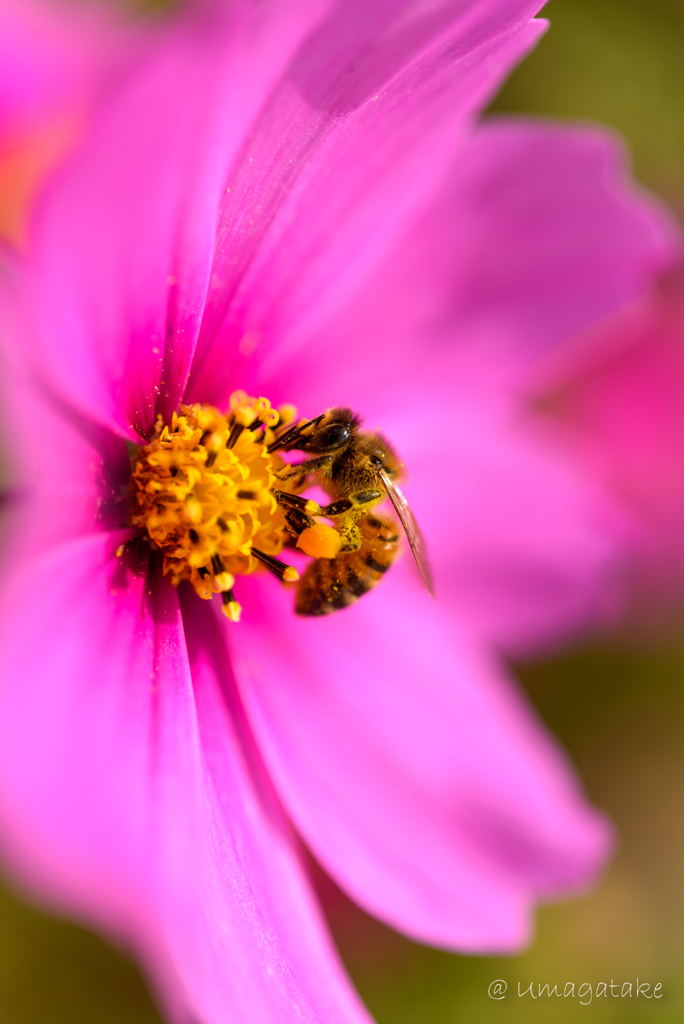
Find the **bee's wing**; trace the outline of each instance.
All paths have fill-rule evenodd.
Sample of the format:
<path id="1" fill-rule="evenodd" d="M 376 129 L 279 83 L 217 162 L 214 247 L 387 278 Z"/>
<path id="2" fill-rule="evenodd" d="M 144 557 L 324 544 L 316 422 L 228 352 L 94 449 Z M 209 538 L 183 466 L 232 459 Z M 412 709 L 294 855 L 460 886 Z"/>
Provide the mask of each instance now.
<path id="1" fill-rule="evenodd" d="M 404 529 L 412 552 L 422 578 L 433 599 L 435 597 L 432 574 L 423 537 L 406 498 L 401 490 L 391 479 L 385 471 L 381 469 L 379 473 L 388 495 Z"/>

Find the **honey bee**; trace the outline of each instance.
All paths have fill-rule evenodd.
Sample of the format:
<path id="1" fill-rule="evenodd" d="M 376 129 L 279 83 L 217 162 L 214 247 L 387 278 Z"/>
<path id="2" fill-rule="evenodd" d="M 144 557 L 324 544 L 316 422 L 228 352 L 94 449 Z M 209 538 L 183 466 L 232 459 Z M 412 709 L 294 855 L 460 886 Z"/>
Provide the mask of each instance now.
<path id="1" fill-rule="evenodd" d="M 403 466 L 389 442 L 379 434 L 361 431 L 362 419 L 349 409 L 333 408 L 314 419 L 289 428 L 269 446 L 269 451 L 301 451 L 313 457 L 302 462 L 286 466 L 281 477 L 289 489 L 275 491 L 276 498 L 284 508 L 289 528 L 296 538 L 316 525 L 312 515 L 321 515 L 334 521 L 341 537 L 340 552 L 331 558 L 318 557 L 308 566 L 298 583 L 295 610 L 302 616 L 320 616 L 348 606 L 377 584 L 398 556 L 398 532 L 394 522 L 373 512 L 374 507 L 388 496 L 403 527 L 420 573 L 429 591 L 433 594 L 432 578 L 422 536 L 407 502 L 396 482 L 403 477 Z M 329 505 L 320 506 L 298 494 L 311 477 L 333 499 Z"/>

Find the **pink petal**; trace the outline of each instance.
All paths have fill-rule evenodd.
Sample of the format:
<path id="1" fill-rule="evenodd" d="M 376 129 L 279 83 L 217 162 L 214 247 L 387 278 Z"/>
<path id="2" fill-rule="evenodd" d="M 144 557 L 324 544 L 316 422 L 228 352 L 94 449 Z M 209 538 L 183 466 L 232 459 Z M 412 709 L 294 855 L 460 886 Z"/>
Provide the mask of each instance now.
<path id="1" fill-rule="evenodd" d="M 680 244 L 670 216 L 651 198 L 637 190 L 625 174 L 624 157 L 613 137 L 597 129 L 498 119 L 478 127 L 450 165 L 446 181 L 410 229 L 395 244 L 392 255 L 306 347 L 272 375 L 269 365 L 255 367 L 260 387 L 297 402 L 311 414 L 334 403 L 351 404 L 375 417 L 378 392 L 384 404 L 408 404 L 416 378 L 450 380 L 452 404 L 491 399 L 500 386 L 527 384 L 552 352 L 638 296 L 656 273 L 674 260 Z"/>
<path id="2" fill-rule="evenodd" d="M 241 585 L 241 596 L 248 592 L 243 628 L 231 634 L 241 690 L 252 725 L 276 786 L 295 824 L 328 872 L 365 908 L 418 939 L 469 951 L 511 951 L 529 939 L 531 905 L 535 900 L 586 884 L 606 854 L 607 834 L 604 822 L 583 803 L 564 760 L 492 664 L 473 643 L 459 634 L 451 618 L 396 567 L 369 600 L 319 621 L 291 619 L 292 594 L 267 590 L 255 580 Z M 264 628 L 269 629 L 269 644 L 263 643 Z"/>
<path id="3" fill-rule="evenodd" d="M 471 395 L 470 402 L 449 396 L 449 382 L 447 378 L 414 396 L 410 409 L 387 410 L 380 421 L 405 460 L 410 477 L 404 489 L 427 540 L 433 564 L 439 601 L 447 604 L 455 619 L 498 647 L 518 653 L 548 645 L 613 618 L 620 605 L 628 552 L 638 532 L 635 523 L 605 487 L 592 480 L 580 461 L 571 459 L 543 422 L 535 422 L 530 413 L 502 411 Z"/>
<path id="4" fill-rule="evenodd" d="M 260 380 L 277 374 L 283 364 L 322 324 L 329 325 L 356 289 L 393 245 L 417 210 L 429 202 L 459 148 L 474 113 L 483 105 L 511 66 L 534 44 L 546 23 L 529 20 L 539 5 L 533 2 L 436 3 L 429 8 L 412 0 L 346 4 L 335 10 L 300 50 L 290 70 L 261 112 L 240 162 L 231 171 L 221 217 L 213 279 L 188 393 L 221 404 L 238 382 L 251 381 L 255 367 Z"/>
<path id="5" fill-rule="evenodd" d="M 74 409 L 47 383 L 39 380 L 36 368 L 25 364 L 25 353 L 30 347 L 29 328 L 22 312 L 17 275 L 13 274 L 0 291 L 3 328 L 0 337 L 2 364 L 0 399 L 5 415 L 4 441 L 5 455 L 4 480 L 6 502 L 4 527 L 11 539 L 12 564 L 17 565 L 23 557 L 31 559 L 59 543 L 101 530 L 119 529 L 127 518 L 130 460 L 124 441 L 98 422 Z"/>
<path id="6" fill-rule="evenodd" d="M 16 871 L 51 897 L 131 941 L 145 957 L 173 1017 L 215 1023 L 231 1020 L 360 1022 L 369 1020 L 344 978 L 319 915 L 287 825 L 250 736 L 230 672 L 226 649 L 210 610 L 192 594 L 183 618 L 173 589 L 153 575 L 136 574 L 134 562 L 112 557 L 122 533 L 81 538 L 44 555 L 12 582 L 3 604 L 4 638 L 0 700 L 0 812 L 4 845 Z"/>
<path id="7" fill-rule="evenodd" d="M 442 316 L 451 325 L 458 325 L 458 338 L 443 336 L 481 362 L 495 361 L 518 379 L 549 352 L 636 298 L 660 270 L 671 263 L 679 249 L 679 234 L 669 213 L 652 198 L 638 191 L 625 172 L 625 154 L 615 138 L 598 129 L 496 121 L 484 125 L 475 135 L 467 160 L 460 165 L 460 180 L 451 193 L 458 203 L 458 249 L 454 251 L 454 233 L 444 230 L 445 219 L 437 215 L 423 238 L 431 240 L 431 273 L 442 273 L 442 295 L 452 297 Z"/>

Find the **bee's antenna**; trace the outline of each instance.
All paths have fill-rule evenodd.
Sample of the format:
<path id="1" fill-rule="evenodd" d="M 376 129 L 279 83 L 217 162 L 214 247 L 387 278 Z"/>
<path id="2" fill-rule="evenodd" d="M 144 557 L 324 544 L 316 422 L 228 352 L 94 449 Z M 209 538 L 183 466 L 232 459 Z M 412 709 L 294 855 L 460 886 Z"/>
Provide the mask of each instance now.
<path id="1" fill-rule="evenodd" d="M 315 418 L 295 426 L 289 428 L 281 435 L 274 440 L 267 448 L 268 453 L 271 454 L 279 450 L 287 450 L 288 447 L 292 448 L 304 433 L 316 427 L 324 417 L 324 413 Z"/>

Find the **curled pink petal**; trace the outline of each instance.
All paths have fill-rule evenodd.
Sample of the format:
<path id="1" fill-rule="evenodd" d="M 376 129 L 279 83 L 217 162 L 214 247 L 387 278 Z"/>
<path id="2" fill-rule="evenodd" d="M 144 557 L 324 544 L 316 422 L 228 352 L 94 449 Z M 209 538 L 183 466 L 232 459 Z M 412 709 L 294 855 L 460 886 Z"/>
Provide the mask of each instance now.
<path id="1" fill-rule="evenodd" d="M 329 326 L 349 298 L 433 194 L 459 151 L 473 114 L 500 83 L 502 74 L 535 43 L 546 23 L 529 19 L 535 5 L 489 3 L 454 5 L 439 3 L 428 14 L 414 2 L 363 4 L 365 25 L 361 32 L 347 20 L 348 11 L 333 14 L 300 50 L 289 74 L 261 112 L 240 162 L 232 169 L 220 219 L 219 247 L 213 271 L 217 283 L 210 293 L 188 392 L 224 402 L 235 378 L 249 380 L 255 364 L 260 375 L 277 375 L 288 358 L 321 325 Z M 317 84 L 321 66 L 327 66 L 326 89 Z"/>

